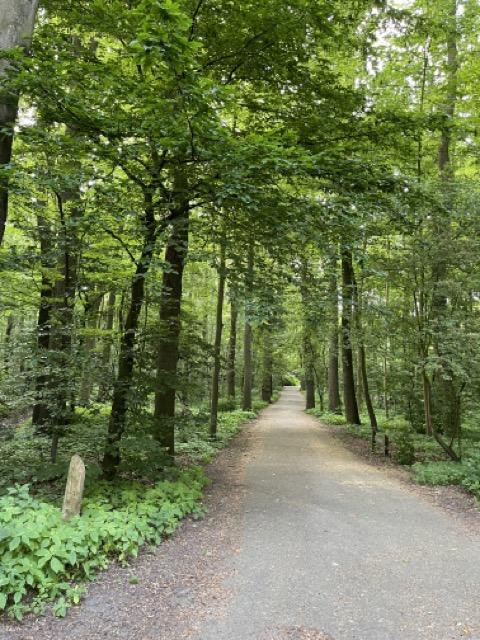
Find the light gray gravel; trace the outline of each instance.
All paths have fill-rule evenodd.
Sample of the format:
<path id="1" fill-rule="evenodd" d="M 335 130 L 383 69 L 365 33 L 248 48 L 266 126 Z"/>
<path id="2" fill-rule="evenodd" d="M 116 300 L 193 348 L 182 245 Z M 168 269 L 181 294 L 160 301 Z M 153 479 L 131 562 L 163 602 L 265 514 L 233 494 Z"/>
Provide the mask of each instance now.
<path id="1" fill-rule="evenodd" d="M 241 536 L 241 551 L 231 562 L 234 574 L 226 583 L 233 595 L 223 616 L 206 621 L 196 640 L 241 640 L 271 638 L 313 638 L 316 631 L 337 640 L 444 640 L 463 638 L 480 638 L 480 537 L 470 533 L 442 509 L 420 500 L 396 479 L 359 459 L 331 437 L 318 421 L 302 412 L 303 398 L 294 388 L 285 390 L 279 402 L 263 413 L 256 426 L 256 453 L 246 472 L 246 499 Z"/>

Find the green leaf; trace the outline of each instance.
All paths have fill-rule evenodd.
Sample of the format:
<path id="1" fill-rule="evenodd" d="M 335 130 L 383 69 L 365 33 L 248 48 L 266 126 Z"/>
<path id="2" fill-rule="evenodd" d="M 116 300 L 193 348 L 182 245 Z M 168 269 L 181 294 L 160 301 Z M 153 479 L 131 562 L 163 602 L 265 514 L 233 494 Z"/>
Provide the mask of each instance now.
<path id="1" fill-rule="evenodd" d="M 56 556 L 52 557 L 50 561 L 50 566 L 53 571 L 57 574 L 62 571 L 64 570 L 64 566 Z"/>

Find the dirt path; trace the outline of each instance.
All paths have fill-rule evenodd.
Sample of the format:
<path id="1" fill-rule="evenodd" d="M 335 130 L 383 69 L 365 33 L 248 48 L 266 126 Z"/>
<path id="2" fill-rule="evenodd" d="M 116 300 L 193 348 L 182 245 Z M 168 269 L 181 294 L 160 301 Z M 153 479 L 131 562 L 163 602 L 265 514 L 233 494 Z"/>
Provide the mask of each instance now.
<path id="1" fill-rule="evenodd" d="M 372 467 L 351 453 L 314 419 L 302 413 L 303 400 L 297 390 L 285 389 L 279 402 L 265 411 L 260 419 L 211 468 L 217 479 L 208 499 L 211 509 L 207 519 L 199 523 L 187 523 L 174 538 L 149 555 L 144 554 L 128 571 L 116 568 L 103 575 L 83 604 L 64 620 L 43 619 L 18 626 L 0 627 L 0 640 L 126 639 L 133 640 L 321 640 L 448 640 L 480 637 L 480 538 L 443 510 L 419 498 L 383 469 Z M 139 584 L 129 584 L 130 576 L 138 576 Z"/>

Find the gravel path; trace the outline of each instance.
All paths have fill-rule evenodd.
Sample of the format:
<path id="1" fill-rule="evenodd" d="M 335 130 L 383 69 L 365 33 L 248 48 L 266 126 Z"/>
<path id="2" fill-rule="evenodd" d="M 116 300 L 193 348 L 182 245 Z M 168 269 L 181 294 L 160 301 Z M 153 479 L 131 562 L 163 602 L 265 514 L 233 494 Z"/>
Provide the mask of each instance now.
<path id="1" fill-rule="evenodd" d="M 313 418 L 303 413 L 303 399 L 297 390 L 286 388 L 278 403 L 268 408 L 256 422 L 235 439 L 233 446 L 221 454 L 210 470 L 215 481 L 208 494 L 209 516 L 199 523 L 188 521 L 172 539 L 150 553 L 144 553 L 129 569 L 111 568 L 90 589 L 85 602 L 65 619 L 29 619 L 21 625 L 0 625 L 0 640 L 416 640 L 480 639 L 480 537 L 455 517 L 409 490 L 395 475 L 360 460 Z M 134 575 L 138 584 L 128 582 Z"/>
<path id="2" fill-rule="evenodd" d="M 346 449 L 312 418 L 302 413 L 303 399 L 295 389 L 286 389 L 278 403 L 265 411 L 257 427 L 258 440 L 256 457 L 247 469 L 246 498 L 242 528 L 242 552 L 232 562 L 234 573 L 228 584 L 234 595 L 224 616 L 209 620 L 195 640 L 239 640 L 271 638 L 323 638 L 322 634 L 335 640 L 443 640 L 480 637 L 480 538 L 441 509 L 420 499 L 393 476 L 364 462 Z"/>

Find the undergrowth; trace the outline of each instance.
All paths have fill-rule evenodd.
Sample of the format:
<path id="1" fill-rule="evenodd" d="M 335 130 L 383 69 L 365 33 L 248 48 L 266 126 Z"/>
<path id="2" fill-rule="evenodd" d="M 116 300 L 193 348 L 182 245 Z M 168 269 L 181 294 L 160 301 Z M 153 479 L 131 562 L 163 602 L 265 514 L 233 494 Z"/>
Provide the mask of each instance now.
<path id="1" fill-rule="evenodd" d="M 0 486 L 0 610 L 19 620 L 28 612 L 40 614 L 50 602 L 55 614 L 63 617 L 71 605 L 79 602 L 84 591 L 82 584 L 115 559 L 123 563 L 136 556 L 143 544 L 155 545 L 174 532 L 183 517 L 190 513 L 197 518 L 202 514 L 201 497 L 207 478 L 202 468 L 196 465 L 207 463 L 237 433 L 243 423 L 255 416 L 267 404 L 257 400 L 251 413 L 242 411 L 233 406 L 218 415 L 218 438 L 213 442 L 208 435 L 208 412 L 198 407 L 184 409 L 177 419 L 177 449 L 180 464 L 166 467 L 164 455 L 150 436 L 147 422 L 131 426 L 122 443 L 123 458 L 119 482 L 107 483 L 100 480 L 100 462 L 107 427 L 108 411 L 100 404 L 92 410 L 79 409 L 75 422 L 61 439 L 59 461 L 52 465 L 48 459 L 48 442 L 36 435 L 28 422 L 19 425 L 10 437 L 0 440 L 1 469 Z M 81 515 L 66 523 L 62 521 L 60 508 L 69 458 L 78 452 L 86 462 L 87 480 Z"/>
<path id="2" fill-rule="evenodd" d="M 53 612 L 62 617 L 71 605 L 79 602 L 84 589 L 79 583 L 91 579 L 98 570 L 105 569 L 111 560 L 115 558 L 124 563 L 136 555 L 143 544 L 159 544 L 163 538 L 173 533 L 186 514 L 200 515 L 202 511 L 199 501 L 207 480 L 203 470 L 191 468 L 187 470 L 172 470 L 172 479 L 160 481 L 149 487 L 138 483 L 100 484 L 95 493 L 85 499 L 81 515 L 66 523 L 62 521 L 60 507 L 32 498 L 27 485 L 12 487 L 0 500 L 0 554 L 2 559 L 0 573 L 0 609 L 6 610 L 9 616 L 21 620 L 27 612 L 42 613 L 47 603 L 53 601 Z"/>

